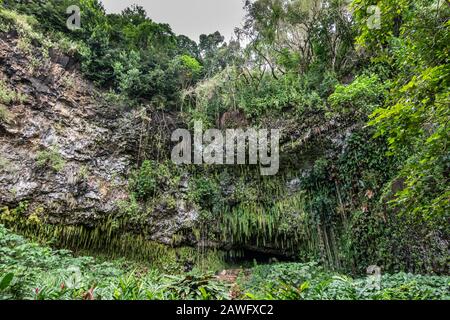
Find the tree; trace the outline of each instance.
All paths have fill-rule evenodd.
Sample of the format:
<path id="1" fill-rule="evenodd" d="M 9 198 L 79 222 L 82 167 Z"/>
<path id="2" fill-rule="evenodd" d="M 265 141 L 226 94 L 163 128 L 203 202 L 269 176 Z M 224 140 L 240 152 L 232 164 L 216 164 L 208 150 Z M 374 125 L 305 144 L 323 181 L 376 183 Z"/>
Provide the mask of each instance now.
<path id="1" fill-rule="evenodd" d="M 399 175 L 405 181 L 392 203 L 399 210 L 410 215 L 420 216 L 444 229 L 450 210 L 450 188 L 448 182 L 450 174 L 448 142 L 450 137 L 449 123 L 450 117 L 450 56 L 449 52 L 450 36 L 450 6 L 443 1 L 398 1 L 383 0 L 378 2 L 384 22 L 381 29 L 369 31 L 367 24 L 367 7 L 372 2 L 357 0 L 354 4 L 359 33 L 358 43 L 372 53 L 373 61 L 389 67 L 392 84 L 386 104 L 374 112 L 370 124 L 376 127 L 378 131 L 377 135 L 386 137 L 390 146 L 390 153 L 396 155 L 405 155 L 406 160 Z"/>
<path id="2" fill-rule="evenodd" d="M 348 72 L 352 66 L 348 64 L 353 55 L 353 38 L 351 17 L 345 2 L 337 0 L 313 0 L 307 1 L 260 0 L 253 2 L 247 2 L 246 6 L 247 14 L 244 27 L 238 30 L 239 36 L 249 39 L 251 50 L 269 67 L 274 78 L 281 74 L 292 71 L 304 73 L 313 65 L 320 65 L 323 69 L 330 69 L 334 71 L 343 73 Z"/>

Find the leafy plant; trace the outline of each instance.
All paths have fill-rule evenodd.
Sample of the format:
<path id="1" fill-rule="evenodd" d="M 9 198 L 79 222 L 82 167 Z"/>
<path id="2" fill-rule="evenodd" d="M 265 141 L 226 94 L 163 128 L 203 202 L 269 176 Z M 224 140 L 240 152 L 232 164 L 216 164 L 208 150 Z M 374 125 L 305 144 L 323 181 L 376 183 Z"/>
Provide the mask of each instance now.
<path id="1" fill-rule="evenodd" d="M 130 182 L 130 189 L 135 195 L 137 199 L 143 200 L 147 200 L 151 197 L 158 195 L 162 192 L 174 187 L 179 180 L 179 177 L 175 171 L 174 166 L 169 163 L 158 163 L 155 161 L 149 160 L 145 160 L 142 164 L 139 170 L 136 171 L 133 175 Z"/>
<path id="2" fill-rule="evenodd" d="M 371 75 L 362 75 L 358 77 L 349 85 L 337 85 L 333 94 L 329 96 L 328 100 L 332 108 L 341 114 L 358 113 L 364 116 L 366 116 L 383 103 L 383 97 L 387 87 L 386 85 L 382 84 L 378 76 L 373 74 Z"/>

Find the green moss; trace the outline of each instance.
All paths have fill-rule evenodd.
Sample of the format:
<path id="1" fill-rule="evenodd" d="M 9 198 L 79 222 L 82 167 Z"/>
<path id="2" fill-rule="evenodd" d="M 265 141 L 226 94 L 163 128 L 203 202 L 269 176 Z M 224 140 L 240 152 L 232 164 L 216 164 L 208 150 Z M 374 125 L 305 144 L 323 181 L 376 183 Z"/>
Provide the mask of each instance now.
<path id="1" fill-rule="evenodd" d="M 187 261 L 200 269 L 204 268 L 209 270 L 214 266 L 223 265 L 221 254 L 213 250 L 203 251 L 192 248 L 174 248 L 148 240 L 144 234 L 137 234 L 127 230 L 128 222 L 125 220 L 107 219 L 94 228 L 89 228 L 82 226 L 76 226 L 52 225 L 45 223 L 45 217 L 41 217 L 42 213 L 38 208 L 31 215 L 18 219 L 18 210 L 11 210 L 4 208 L 0 217 L 0 221 L 12 230 L 28 238 L 41 243 L 51 243 L 54 247 L 68 249 L 78 253 L 102 255 L 111 259 L 125 258 L 134 261 L 144 262 L 154 267 L 174 272 L 182 270 L 181 265 Z"/>
<path id="2" fill-rule="evenodd" d="M 78 175 L 77 173 L 78 178 L 82 180 L 86 180 L 90 175 L 89 167 L 87 165 L 83 165 L 79 168 Z"/>
<path id="3" fill-rule="evenodd" d="M 10 89 L 6 82 L 4 80 L 0 79 L 0 119 L 2 120 L 6 120 L 8 111 L 7 110 L 2 104 L 5 105 L 10 105 L 13 103 L 17 102 L 22 103 L 24 102 L 26 98 L 21 94 L 16 93 L 14 90 Z"/>
<path id="4" fill-rule="evenodd" d="M 26 214 L 29 205 L 27 201 L 23 201 L 18 204 L 18 206 L 14 208 L 10 208 L 6 206 L 2 208 L 0 208 L 0 222 L 7 222 L 15 224 L 15 223 L 19 223 L 23 222 L 26 218 Z"/>
<path id="5" fill-rule="evenodd" d="M 43 167 L 48 167 L 52 169 L 57 172 L 58 172 L 64 169 L 65 163 L 64 159 L 62 158 L 60 154 L 56 149 L 55 147 L 52 147 L 47 150 L 42 151 L 38 152 L 36 159 L 38 166 Z"/>

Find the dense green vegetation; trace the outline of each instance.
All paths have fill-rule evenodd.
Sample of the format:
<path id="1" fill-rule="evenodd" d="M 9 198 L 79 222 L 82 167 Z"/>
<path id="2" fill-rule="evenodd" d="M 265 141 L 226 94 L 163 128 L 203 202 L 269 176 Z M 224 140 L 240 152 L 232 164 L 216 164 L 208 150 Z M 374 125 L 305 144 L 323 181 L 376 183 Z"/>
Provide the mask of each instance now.
<path id="1" fill-rule="evenodd" d="M 156 23 L 146 17 L 146 12 L 140 7 L 134 6 L 125 10 L 122 14 L 106 15 L 100 3 L 96 0 L 64 1 L 8 1 L 3 1 L 3 6 L 34 17 L 40 23 L 32 27 L 54 37 L 70 43 L 71 53 L 82 61 L 82 70 L 86 76 L 105 88 L 109 88 L 134 101 L 147 100 L 155 107 L 163 107 L 167 109 L 180 107 L 180 92 L 193 84 L 200 78 L 221 68 L 213 64 L 218 50 L 225 50 L 224 38 L 216 34 L 201 37 L 199 45 L 185 36 L 174 34 L 169 25 Z M 77 5 L 81 10 L 83 16 L 81 29 L 69 30 L 66 26 L 66 21 L 69 16 L 65 14 L 67 8 L 72 5 Z"/>
<path id="2" fill-rule="evenodd" d="M 12 234 L 0 224 L 0 269 L 2 273 L 0 280 L 0 299 L 35 299 L 39 300 L 98 299 L 118 300 L 165 299 L 200 299 L 204 300 L 217 299 L 353 299 L 449 299 L 450 277 L 419 276 L 403 273 L 392 275 L 382 275 L 378 288 L 374 279 L 356 279 L 328 272 L 313 263 L 307 264 L 293 263 L 253 267 L 251 277 L 242 273 L 234 285 L 220 280 L 212 274 L 205 273 L 198 269 L 182 274 L 179 269 L 173 269 L 170 275 L 159 269 L 149 268 L 145 265 L 135 264 L 121 260 L 110 262 L 102 262 L 90 257 L 81 256 L 75 257 L 68 250 L 54 250 L 26 241 L 22 237 Z"/>
<path id="3" fill-rule="evenodd" d="M 281 164 L 280 173 L 272 177 L 260 177 L 256 167 L 189 166 L 177 167 L 168 160 L 169 151 L 143 157 L 138 150 L 137 166 L 129 178 L 129 199 L 120 204 L 121 211 L 93 231 L 85 232 L 83 228 L 45 225 L 45 212 L 28 212 L 23 203 L 0 210 L 0 222 L 40 242 L 56 238 L 59 247 L 97 251 L 109 245 L 114 248 L 103 252 L 116 256 L 119 251 L 133 252 L 133 260 L 155 259 L 163 249 L 145 240 L 146 228 L 142 225 L 157 207 L 175 209 L 180 180 L 188 179 L 187 202 L 200 213 L 200 222 L 191 230 L 197 240 L 226 242 L 236 248 L 248 246 L 275 249 L 302 263 L 255 266 L 232 291 L 234 298 L 304 299 L 449 299 L 448 257 L 450 198 L 450 154 L 448 149 L 450 109 L 450 4 L 443 0 L 354 0 L 351 4 L 339 0 L 307 1 L 257 0 L 244 3 L 247 14 L 243 27 L 236 30 L 238 38 L 248 44 L 243 49 L 237 40 L 226 43 L 219 33 L 201 36 L 199 43 L 173 32 L 169 26 L 151 21 L 141 7 L 134 6 L 118 14 L 106 14 L 98 0 L 25 1 L 3 0 L 0 12 L 0 32 L 18 30 L 22 50 L 29 50 L 37 42 L 44 58 L 49 47 L 55 47 L 80 63 L 81 72 L 125 111 L 131 108 L 141 108 L 147 112 L 177 112 L 185 127 L 191 128 L 194 120 L 202 120 L 205 126 L 225 128 L 244 126 L 282 128 Z M 129 262 L 100 265 L 90 258 L 73 257 L 66 251 L 54 251 L 29 243 L 1 228 L 0 298 L 84 298 L 87 294 L 106 299 L 230 298 L 230 289 L 199 269 L 190 274 L 166 276 L 156 261 L 151 272 Z M 0 123 L 8 119 L 7 105 L 16 99 L 26 99 L 0 83 Z M 82 284 L 74 289 L 61 288 L 68 264 L 80 267 L 83 272 Z M 74 3 L 82 9 L 82 28 L 74 31 L 67 29 L 65 9 Z M 372 264 L 383 268 L 381 289 L 366 288 L 367 280 L 360 278 Z M 55 149 L 39 153 L 39 164 L 58 171 L 65 165 Z M 376 4 L 381 10 L 381 28 L 370 27 L 368 7 Z M 139 241 L 128 237 L 129 230 L 138 230 Z M 46 257 L 43 261 L 32 260 L 34 255 Z M 166 261 L 177 259 L 172 251 Z M 337 274 L 351 274 L 357 279 Z"/>

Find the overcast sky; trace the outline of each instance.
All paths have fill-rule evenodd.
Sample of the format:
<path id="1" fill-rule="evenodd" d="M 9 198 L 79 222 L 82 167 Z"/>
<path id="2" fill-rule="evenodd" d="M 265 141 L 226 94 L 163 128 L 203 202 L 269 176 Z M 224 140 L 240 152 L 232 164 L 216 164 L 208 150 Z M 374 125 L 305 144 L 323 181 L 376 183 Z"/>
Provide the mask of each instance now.
<path id="1" fill-rule="evenodd" d="M 218 31 L 229 40 L 234 33 L 234 28 L 241 25 L 245 13 L 243 9 L 243 0 L 119 0 L 101 0 L 105 8 L 108 13 L 119 13 L 125 8 L 133 4 L 137 4 L 145 8 L 149 17 L 156 22 L 170 24 L 174 32 L 178 34 L 183 34 L 198 42 L 199 34 L 209 34 Z"/>

